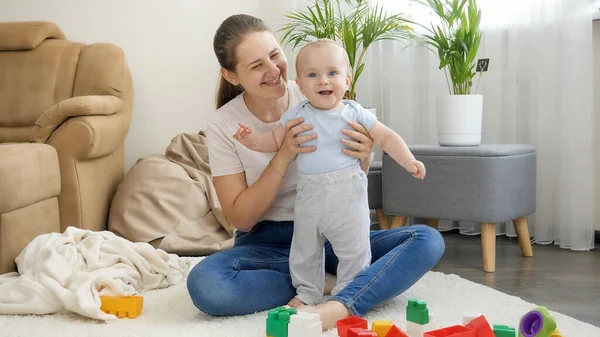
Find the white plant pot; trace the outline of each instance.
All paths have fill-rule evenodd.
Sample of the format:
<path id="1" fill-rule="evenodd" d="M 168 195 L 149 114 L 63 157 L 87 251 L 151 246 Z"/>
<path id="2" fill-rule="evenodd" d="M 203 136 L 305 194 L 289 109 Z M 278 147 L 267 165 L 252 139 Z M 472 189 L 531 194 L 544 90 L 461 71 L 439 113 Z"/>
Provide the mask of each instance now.
<path id="1" fill-rule="evenodd" d="M 478 146 L 481 142 L 482 119 L 483 101 L 483 95 L 448 95 L 437 97 L 437 103 L 436 101 L 437 117 L 438 143 L 443 146 Z"/>

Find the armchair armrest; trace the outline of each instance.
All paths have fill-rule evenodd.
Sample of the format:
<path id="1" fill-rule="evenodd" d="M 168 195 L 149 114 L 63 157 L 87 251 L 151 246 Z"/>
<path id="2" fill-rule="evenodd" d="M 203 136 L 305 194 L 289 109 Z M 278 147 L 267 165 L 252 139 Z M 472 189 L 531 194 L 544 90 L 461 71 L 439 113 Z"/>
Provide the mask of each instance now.
<path id="1" fill-rule="evenodd" d="M 110 95 L 97 96 L 93 95 L 87 96 L 79 96 L 67 99 L 54 105 L 43 113 L 37 120 L 30 136 L 30 142 L 46 143 L 48 139 L 59 126 L 71 117 L 84 116 L 111 115 L 120 112 L 124 109 L 124 103 L 120 98 Z"/>
<path id="2" fill-rule="evenodd" d="M 130 115 L 122 113 L 105 116 L 94 115 L 90 116 L 80 116 L 71 118 L 56 129 L 48 140 L 48 144 L 56 148 L 60 157 L 69 157 L 80 160 L 99 158 L 113 153 L 118 147 L 123 145 L 129 129 L 130 119 Z"/>

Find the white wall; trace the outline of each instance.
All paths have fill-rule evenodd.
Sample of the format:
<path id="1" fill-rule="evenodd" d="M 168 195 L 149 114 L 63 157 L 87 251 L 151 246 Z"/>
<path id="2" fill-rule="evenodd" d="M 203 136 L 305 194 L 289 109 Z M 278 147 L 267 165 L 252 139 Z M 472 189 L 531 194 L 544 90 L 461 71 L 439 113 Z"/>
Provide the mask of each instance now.
<path id="1" fill-rule="evenodd" d="M 41 1 L 37 0 L 2 0 L 0 4 L 0 21 L 16 21 L 35 20 L 52 21 L 62 29 L 68 39 L 85 43 L 102 42 L 115 43 L 124 49 L 134 79 L 135 101 L 132 124 L 126 142 L 126 164 L 128 169 L 138 158 L 152 154 L 163 154 L 172 137 L 182 132 L 196 132 L 206 126 L 207 116 L 214 112 L 214 96 L 218 75 L 218 64 L 212 50 L 212 40 L 214 32 L 222 20 L 231 14 L 244 13 L 261 16 L 263 7 L 270 14 L 269 5 L 277 4 L 277 0 L 220 0 L 209 6 L 207 1 L 193 0 L 159 1 L 155 0 L 115 0 L 93 1 L 67 0 Z"/>

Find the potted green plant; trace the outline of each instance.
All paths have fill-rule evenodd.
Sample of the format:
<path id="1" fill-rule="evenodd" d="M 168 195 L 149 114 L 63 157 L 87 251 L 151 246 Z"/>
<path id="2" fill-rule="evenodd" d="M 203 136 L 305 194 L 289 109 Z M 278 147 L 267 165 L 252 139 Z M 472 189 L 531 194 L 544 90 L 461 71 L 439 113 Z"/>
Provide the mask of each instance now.
<path id="1" fill-rule="evenodd" d="M 346 99 L 356 100 L 356 85 L 365 66 L 364 58 L 369 47 L 375 42 L 381 40 L 398 40 L 411 38 L 412 30 L 402 14 L 388 14 L 382 6 L 369 0 L 314 0 L 313 4 L 302 10 L 297 10 L 285 15 L 287 22 L 279 31 L 283 33 L 282 40 L 285 46 L 290 46 L 295 50 L 311 40 L 322 38 L 327 38 L 340 42 L 347 53 L 350 63 L 352 79 L 345 96 Z"/>
<path id="2" fill-rule="evenodd" d="M 444 70 L 450 95 L 437 97 L 436 105 L 438 128 L 438 142 L 444 146 L 475 146 L 481 143 L 482 114 L 483 106 L 483 95 L 473 93 L 473 80 L 476 74 L 477 55 L 482 35 L 480 27 L 481 17 L 481 12 L 477 5 L 475 0 L 412 0 L 430 8 L 439 20 L 439 24 L 431 24 L 430 27 L 419 23 L 413 22 L 424 29 L 427 33 L 414 35 L 439 57 L 439 68 Z"/>

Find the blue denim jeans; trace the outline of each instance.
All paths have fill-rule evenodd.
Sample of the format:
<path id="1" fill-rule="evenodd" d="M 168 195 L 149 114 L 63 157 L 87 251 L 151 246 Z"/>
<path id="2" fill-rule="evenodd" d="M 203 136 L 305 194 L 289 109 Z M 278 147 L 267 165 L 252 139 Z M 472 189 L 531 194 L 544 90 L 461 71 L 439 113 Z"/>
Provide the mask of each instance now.
<path id="1" fill-rule="evenodd" d="M 290 247 L 293 231 L 293 222 L 282 222 L 264 221 L 259 223 L 249 232 L 236 232 L 234 247 L 213 254 L 202 260 L 190 271 L 187 281 L 188 291 L 195 306 L 205 313 L 216 316 L 243 315 L 271 309 L 288 303 L 296 294 L 290 275 L 288 261 Z M 413 225 L 400 228 L 370 232 L 370 240 L 372 253 L 372 264 L 335 296 L 330 298 L 345 305 L 353 315 L 364 316 L 371 308 L 400 294 L 409 288 L 436 264 L 446 248 L 441 234 L 431 227 L 422 225 Z M 338 262 L 330 243 L 325 241 L 325 268 L 327 272 L 335 275 Z"/>

